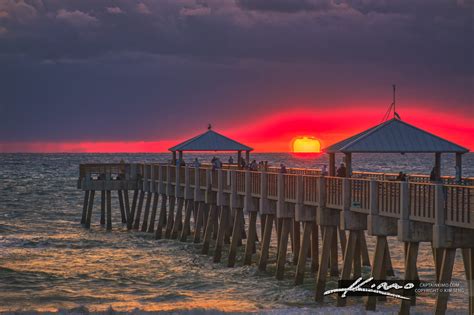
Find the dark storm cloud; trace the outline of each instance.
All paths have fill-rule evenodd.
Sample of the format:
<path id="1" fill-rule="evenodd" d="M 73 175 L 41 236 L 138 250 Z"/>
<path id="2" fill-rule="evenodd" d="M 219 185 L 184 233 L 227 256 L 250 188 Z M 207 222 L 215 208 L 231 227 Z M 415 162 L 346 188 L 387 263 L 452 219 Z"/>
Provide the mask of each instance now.
<path id="1" fill-rule="evenodd" d="M 135 139 L 171 137 L 210 120 L 223 121 L 228 117 L 244 117 L 249 110 L 262 112 L 283 107 L 292 99 L 305 104 L 319 104 L 359 93 L 360 99 L 381 96 L 374 92 L 396 80 L 404 86 L 408 97 L 415 99 L 429 94 L 434 105 L 450 100 L 457 109 L 471 115 L 472 95 L 469 88 L 473 72 L 472 3 L 460 1 L 384 1 L 276 0 L 202 1 L 186 0 L 152 1 L 104 0 L 84 1 L 62 0 L 0 0 L 0 110 L 0 141 L 46 139 Z M 186 123 L 176 130 L 183 112 Z"/>
<path id="2" fill-rule="evenodd" d="M 303 11 L 312 11 L 327 10 L 333 6 L 332 1 L 328 0 L 276 0 L 272 1 L 260 0 L 237 0 L 237 3 L 242 9 L 260 11 L 271 11 L 285 13 L 293 13 Z"/>

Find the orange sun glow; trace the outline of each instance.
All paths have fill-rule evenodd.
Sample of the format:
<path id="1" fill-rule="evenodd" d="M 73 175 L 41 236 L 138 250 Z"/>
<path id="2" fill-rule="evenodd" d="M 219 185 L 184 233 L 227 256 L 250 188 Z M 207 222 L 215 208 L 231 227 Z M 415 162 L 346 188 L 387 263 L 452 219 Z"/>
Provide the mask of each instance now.
<path id="1" fill-rule="evenodd" d="M 293 140 L 292 145 L 292 149 L 294 153 L 319 153 L 321 149 L 320 141 L 316 139 L 313 137 L 308 136 L 304 136 L 302 137 L 298 137 Z"/>

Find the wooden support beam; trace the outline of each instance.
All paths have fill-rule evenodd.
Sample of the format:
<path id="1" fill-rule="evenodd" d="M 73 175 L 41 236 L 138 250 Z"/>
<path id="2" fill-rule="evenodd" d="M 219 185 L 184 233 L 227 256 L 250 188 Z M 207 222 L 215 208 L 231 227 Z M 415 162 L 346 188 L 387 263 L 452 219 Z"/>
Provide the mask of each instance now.
<path id="1" fill-rule="evenodd" d="M 167 220 L 165 231 L 165 238 L 170 238 L 171 236 L 172 228 L 174 224 L 174 212 L 176 201 L 176 197 L 172 196 L 170 196 L 169 199 L 169 207 L 168 211 Z"/>
<path id="2" fill-rule="evenodd" d="M 283 219 L 277 217 L 275 221 L 275 226 L 277 237 L 277 250 L 276 255 L 278 258 L 279 252 L 281 236 L 282 226 Z"/>
<path id="3" fill-rule="evenodd" d="M 298 264 L 298 260 L 299 256 L 301 241 L 301 233 L 300 228 L 301 230 L 301 223 L 293 218 L 292 230 L 293 230 L 292 242 L 293 246 L 292 245 L 293 259 L 293 264 L 296 265 Z"/>
<path id="4" fill-rule="evenodd" d="M 262 242 L 259 260 L 258 261 L 258 269 L 261 271 L 265 271 L 266 269 L 269 252 L 273 223 L 275 215 L 273 214 L 267 214 L 266 217 L 265 221 L 264 234 L 262 238 Z"/>
<path id="5" fill-rule="evenodd" d="M 121 219 L 122 223 L 126 223 L 127 221 L 126 215 L 125 212 L 124 200 L 122 190 L 118 190 L 119 206 L 121 215 Z"/>
<path id="6" fill-rule="evenodd" d="M 186 242 L 187 238 L 187 237 L 190 233 L 190 223 L 191 217 L 194 207 L 194 201 L 192 200 L 187 200 L 186 203 L 185 214 L 183 226 L 181 233 L 180 240 L 182 242 Z"/>
<path id="7" fill-rule="evenodd" d="M 84 193 L 83 211 L 82 212 L 81 224 L 85 224 L 86 222 L 87 213 L 88 209 L 89 195 L 90 191 L 88 190 L 87 189 Z"/>
<path id="8" fill-rule="evenodd" d="M 86 218 L 85 227 L 89 229 L 91 225 L 92 212 L 93 208 L 94 198 L 95 194 L 95 190 L 91 190 L 89 196 L 88 209 Z"/>
<path id="9" fill-rule="evenodd" d="M 443 252 L 443 256 L 439 279 L 439 283 L 448 283 L 451 281 L 453 268 L 454 264 L 456 249 L 454 248 L 446 248 Z M 449 291 L 440 290 L 437 295 L 435 310 L 435 314 L 437 315 L 441 314 L 445 314 L 449 297 Z"/>
<path id="10" fill-rule="evenodd" d="M 319 227 L 316 222 L 312 222 L 313 228 L 312 227 L 311 240 L 311 271 L 315 273 L 318 271 L 319 265 Z"/>
<path id="11" fill-rule="evenodd" d="M 139 198 L 138 205 L 133 228 L 136 230 L 140 229 L 139 228 L 140 221 L 142 209 L 143 209 L 143 205 L 145 196 L 145 193 L 142 189 L 140 192 Z"/>
<path id="12" fill-rule="evenodd" d="M 377 236 L 376 245 L 372 266 L 372 277 L 376 280 L 382 280 L 383 271 L 385 258 L 385 253 L 386 245 L 387 241 L 386 236 Z M 369 296 L 366 305 L 366 309 L 373 311 L 376 309 L 376 305 L 377 297 L 375 296 Z"/>
<path id="13" fill-rule="evenodd" d="M 350 231 L 351 234 L 351 232 L 357 235 L 354 237 L 356 238 L 354 251 L 352 254 L 353 266 L 353 274 L 354 278 L 357 278 L 361 276 L 361 257 L 362 259 L 361 250 L 361 231 Z"/>
<path id="14" fill-rule="evenodd" d="M 303 222 L 303 234 L 301 242 L 301 247 L 299 250 L 295 279 L 295 285 L 303 284 L 304 278 L 305 270 L 308 250 L 310 246 L 312 230 L 313 228 L 313 222 L 305 221 L 307 222 Z"/>
<path id="15" fill-rule="evenodd" d="M 388 246 L 388 242 L 387 241 L 386 250 L 386 256 L 385 254 L 386 260 L 385 262 L 386 266 L 386 272 L 387 276 L 395 276 L 392 264 L 391 259 L 390 251 Z"/>
<path id="16" fill-rule="evenodd" d="M 170 237 L 172 238 L 170 239 L 175 239 L 177 238 L 179 233 L 182 229 L 182 215 L 184 203 L 184 199 L 182 198 L 177 198 L 177 204 L 175 213 L 175 217 Z"/>
<path id="17" fill-rule="evenodd" d="M 331 249 L 333 241 L 333 238 L 338 237 L 335 235 L 336 231 L 335 232 L 336 226 L 324 226 L 323 230 L 322 245 L 319 267 L 316 278 L 316 287 L 315 300 L 319 302 L 323 301 L 324 292 L 326 283 L 327 273 L 330 257 Z"/>
<path id="18" fill-rule="evenodd" d="M 335 153 L 329 153 L 329 176 L 334 176 L 336 175 L 335 158 Z"/>
<path id="19" fill-rule="evenodd" d="M 228 206 L 221 206 L 220 213 L 220 219 L 219 223 L 218 234 L 216 242 L 215 252 L 214 253 L 213 262 L 216 263 L 220 262 L 222 254 L 222 251 L 224 243 L 224 239 L 227 228 L 229 222 L 228 218 L 230 210 Z"/>
<path id="20" fill-rule="evenodd" d="M 352 154 L 350 153 L 345 153 L 346 172 L 346 177 L 348 178 L 352 177 Z"/>
<path id="21" fill-rule="evenodd" d="M 330 275 L 333 276 L 339 276 L 338 261 L 338 239 L 336 234 L 332 239 L 331 249 L 330 260 Z"/>
<path id="22" fill-rule="evenodd" d="M 252 260 L 252 254 L 254 253 L 256 236 L 256 228 L 257 212 L 253 211 L 249 213 L 249 221 L 248 236 L 246 244 L 244 260 L 244 265 L 250 265 Z"/>
<path id="23" fill-rule="evenodd" d="M 194 237 L 193 243 L 199 243 L 201 238 L 201 229 L 203 225 L 205 219 L 204 216 L 204 211 L 205 203 L 203 202 L 199 202 L 197 212 L 197 217 L 195 222 Z M 211 205 L 211 207 L 213 206 L 215 205 Z"/>
<path id="24" fill-rule="evenodd" d="M 148 223 L 150 212 L 151 204 L 153 197 L 153 193 L 151 192 L 147 192 L 147 196 L 146 200 L 144 216 L 141 229 L 142 232 L 146 232 L 146 231 L 148 227 Z"/>
<path id="25" fill-rule="evenodd" d="M 462 178 L 462 153 L 456 153 L 455 157 L 456 163 L 456 167 L 455 165 L 456 171 L 456 182 L 460 182 Z"/>
<path id="26" fill-rule="evenodd" d="M 147 231 L 149 233 L 153 233 L 155 224 L 157 211 L 159 198 L 159 194 L 154 192 L 153 197 L 152 211 L 151 213 L 150 220 Z"/>
<path id="27" fill-rule="evenodd" d="M 127 219 L 127 229 L 130 230 L 132 229 L 135 216 L 136 209 L 137 205 L 138 193 L 139 193 L 137 189 L 135 190 L 134 191 L 132 201 L 132 206 L 130 216 L 128 221 Z"/>
<path id="28" fill-rule="evenodd" d="M 419 243 L 417 242 L 405 242 L 406 251 L 405 258 L 405 263 L 404 280 L 416 280 L 417 278 L 416 266 L 418 253 Z M 412 301 L 402 300 L 399 314 L 410 314 L 410 306 L 412 305 Z"/>
<path id="29" fill-rule="evenodd" d="M 164 226 L 165 226 L 167 219 L 166 221 L 167 203 L 168 199 L 167 195 L 163 194 L 161 196 L 161 203 L 160 212 L 158 220 L 157 227 L 155 231 L 155 239 L 161 239 L 162 237 L 162 232 Z"/>
<path id="30" fill-rule="evenodd" d="M 346 245 L 347 243 L 346 234 L 345 230 L 338 228 L 338 233 L 341 250 L 342 258 L 344 258 Z"/>
<path id="31" fill-rule="evenodd" d="M 112 191 L 108 190 L 106 192 L 106 203 L 107 217 L 106 228 L 108 231 L 112 230 L 112 224 L 111 205 L 111 192 Z"/>
<path id="32" fill-rule="evenodd" d="M 432 252 L 434 261 L 435 269 L 436 281 L 440 280 L 439 279 L 440 274 L 440 270 L 442 262 L 443 254 L 442 256 L 443 251 L 444 250 L 440 249 L 432 247 Z"/>
<path id="33" fill-rule="evenodd" d="M 344 252 L 345 252 L 344 257 L 341 275 L 340 280 L 350 280 L 351 278 L 352 265 L 354 264 L 354 272 L 355 274 L 355 261 L 358 260 L 360 261 L 360 257 L 357 256 L 356 249 L 359 238 L 360 235 L 358 231 L 349 231 L 349 237 Z M 339 294 L 337 297 L 337 306 L 346 306 L 346 298 L 342 298 Z M 358 277 L 354 274 L 354 278 Z"/>
<path id="34" fill-rule="evenodd" d="M 131 215 L 130 202 L 129 197 L 128 190 L 123 190 L 124 202 L 125 206 L 126 220 L 127 226 L 128 224 L 128 223 L 131 219 Z"/>
<path id="35" fill-rule="evenodd" d="M 292 223 L 293 218 L 280 218 L 282 221 L 281 233 L 279 245 L 278 256 L 277 260 L 276 279 L 278 280 L 282 280 L 284 276 L 284 271 L 286 260 L 287 251 L 288 243 L 288 239 Z"/>
<path id="36" fill-rule="evenodd" d="M 441 176 L 441 153 L 437 152 L 436 154 L 435 152 L 435 167 L 436 177 L 436 181 L 439 181 Z"/>
<path id="37" fill-rule="evenodd" d="M 105 218 L 106 198 L 106 194 L 105 190 L 102 190 L 101 193 L 101 212 L 100 223 L 101 225 L 105 225 Z"/>
<path id="38" fill-rule="evenodd" d="M 266 218 L 267 214 L 260 214 L 260 233 L 262 241 L 263 241 L 265 225 Z"/>
<path id="39" fill-rule="evenodd" d="M 366 240 L 365 233 L 364 231 L 361 231 L 360 239 L 362 259 L 362 265 L 370 267 L 371 266 L 368 251 Z M 393 268 L 392 271 L 393 273 Z M 391 264 L 390 265 L 391 267 Z"/>
<path id="40" fill-rule="evenodd" d="M 218 216 L 218 210 L 217 205 L 213 204 L 212 203 L 209 207 L 209 213 L 206 228 L 204 234 L 203 241 L 202 254 L 208 254 L 209 250 L 210 241 L 212 237 L 213 231 L 215 229 L 215 225 L 213 223 Z"/>
<path id="41" fill-rule="evenodd" d="M 234 267 L 237 250 L 237 246 L 240 239 L 241 241 L 241 225 L 242 221 L 240 216 L 243 211 L 243 209 L 239 208 L 235 208 L 234 211 L 234 218 L 232 234 L 231 240 L 231 244 L 229 252 L 228 261 L 228 267 Z"/>
<path id="42" fill-rule="evenodd" d="M 462 250 L 462 254 L 465 271 L 467 283 L 468 285 L 469 307 L 469 314 L 474 314 L 474 248 L 464 248 L 460 250 Z"/>

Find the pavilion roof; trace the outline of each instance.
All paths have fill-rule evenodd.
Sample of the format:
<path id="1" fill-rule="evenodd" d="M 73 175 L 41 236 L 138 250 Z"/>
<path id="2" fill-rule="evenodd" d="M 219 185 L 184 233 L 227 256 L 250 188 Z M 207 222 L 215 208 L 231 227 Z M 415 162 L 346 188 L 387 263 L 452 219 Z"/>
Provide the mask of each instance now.
<path id="1" fill-rule="evenodd" d="M 252 151 L 254 148 L 249 147 L 216 132 L 210 129 L 204 133 L 194 137 L 179 144 L 168 149 L 171 151 Z"/>
<path id="2" fill-rule="evenodd" d="M 407 123 L 397 118 L 393 118 L 330 146 L 324 150 L 328 153 L 334 153 L 338 152 L 347 153 L 418 153 L 428 152 L 431 153 L 435 152 L 458 153 L 467 153 L 469 150 L 461 146 Z"/>

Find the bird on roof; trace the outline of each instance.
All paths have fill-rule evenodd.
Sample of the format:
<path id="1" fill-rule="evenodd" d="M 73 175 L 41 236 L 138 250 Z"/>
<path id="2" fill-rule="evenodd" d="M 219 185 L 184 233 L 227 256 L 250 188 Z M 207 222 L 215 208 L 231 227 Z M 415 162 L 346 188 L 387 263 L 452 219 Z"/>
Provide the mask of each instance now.
<path id="1" fill-rule="evenodd" d="M 208 124 L 208 128 L 206 129 L 211 130 L 212 127 L 210 123 Z"/>

